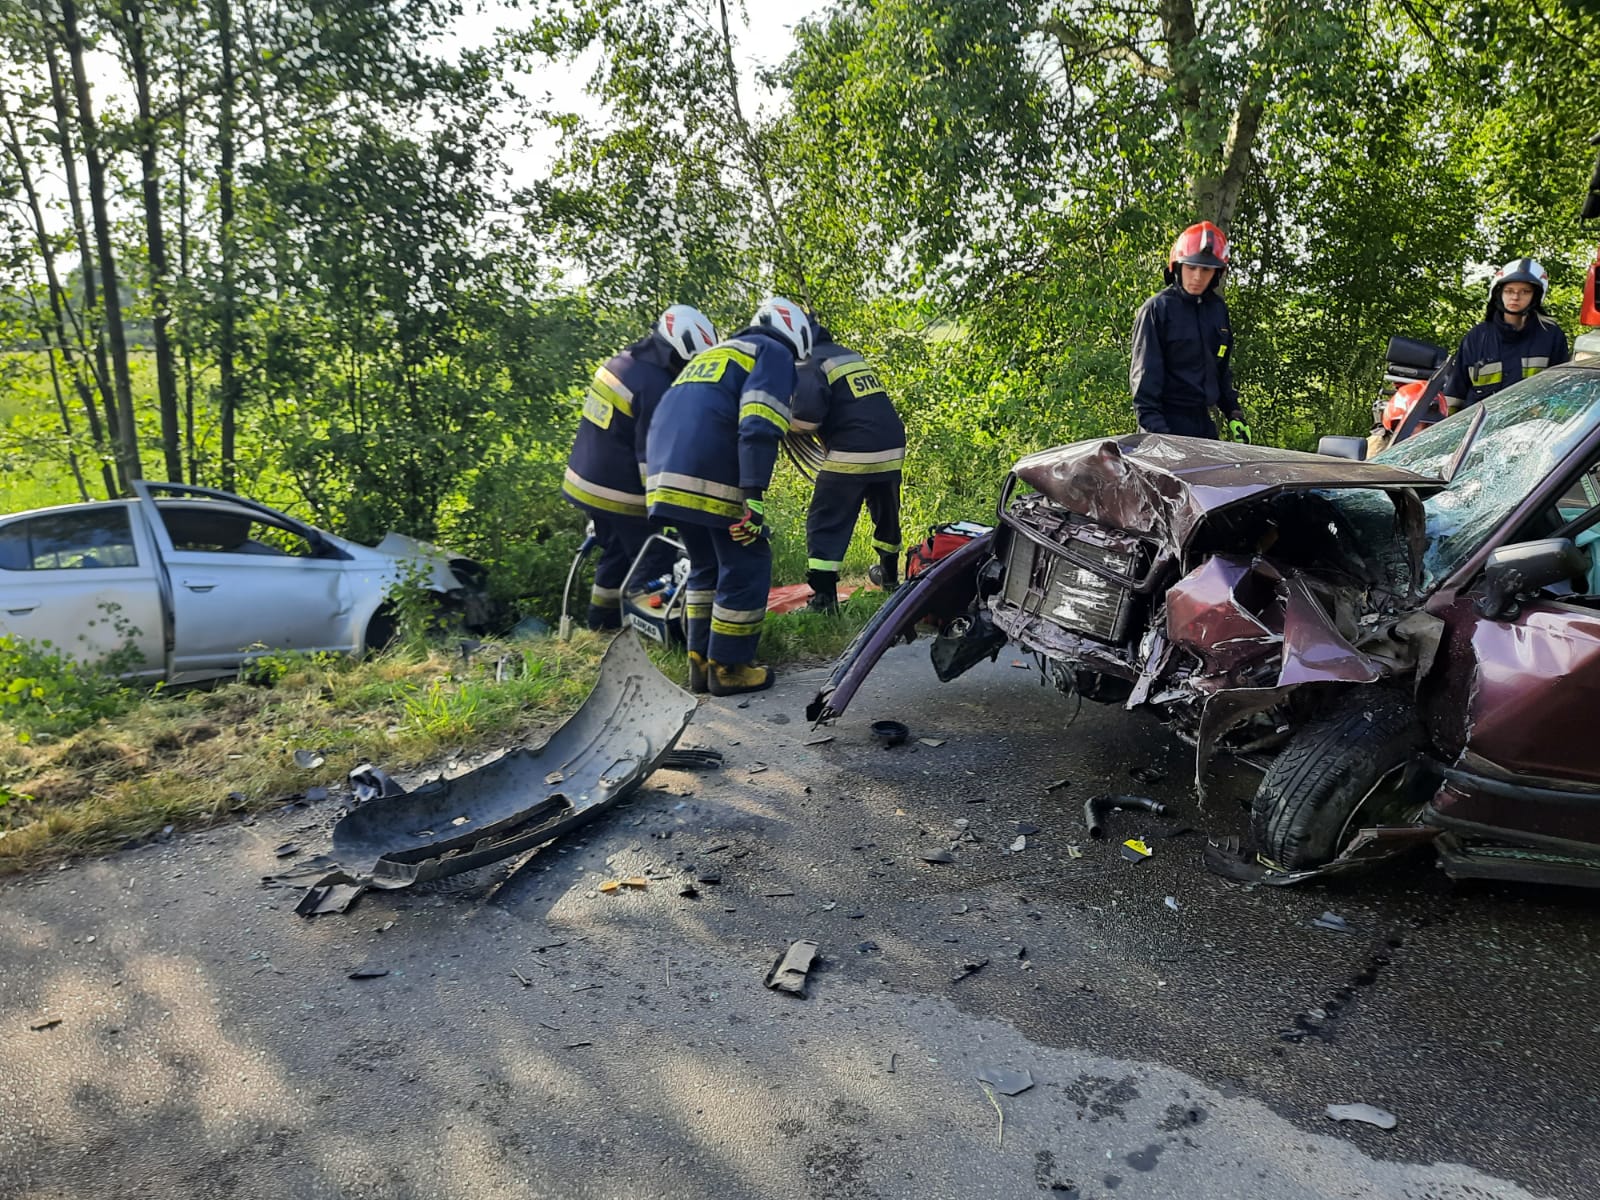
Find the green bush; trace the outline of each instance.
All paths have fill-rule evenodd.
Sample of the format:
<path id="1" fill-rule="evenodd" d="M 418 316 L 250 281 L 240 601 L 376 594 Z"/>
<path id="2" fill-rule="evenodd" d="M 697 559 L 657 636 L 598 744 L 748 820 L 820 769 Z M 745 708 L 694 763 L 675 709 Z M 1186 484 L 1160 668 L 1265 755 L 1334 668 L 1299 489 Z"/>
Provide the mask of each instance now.
<path id="1" fill-rule="evenodd" d="M 86 666 L 62 654 L 49 642 L 34 643 L 9 635 L 0 635 L 0 719 L 13 727 L 19 742 L 26 743 L 38 734 L 66 735 L 87 727 L 102 718 L 118 715 L 138 701 L 135 693 L 118 683 L 112 672 L 114 666 Z"/>

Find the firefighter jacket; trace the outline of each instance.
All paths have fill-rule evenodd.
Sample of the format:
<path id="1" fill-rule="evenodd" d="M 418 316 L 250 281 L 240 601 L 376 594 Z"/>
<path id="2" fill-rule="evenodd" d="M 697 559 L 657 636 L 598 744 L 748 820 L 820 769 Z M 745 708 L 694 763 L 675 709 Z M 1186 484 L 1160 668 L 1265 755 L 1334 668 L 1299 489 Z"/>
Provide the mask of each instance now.
<path id="1" fill-rule="evenodd" d="M 799 367 L 793 410 L 793 427 L 800 432 L 815 432 L 826 450 L 820 471 L 854 476 L 865 482 L 887 479 L 903 468 L 906 438 L 904 426 L 879 378 L 862 356 L 835 343 L 825 326 L 816 325 L 816 344 L 811 357 Z"/>
<path id="2" fill-rule="evenodd" d="M 726 525 L 741 519 L 744 498 L 763 492 L 770 483 L 782 441 L 788 431 L 796 379 L 795 352 L 774 333 L 753 325 L 696 356 L 662 397 L 649 430 L 646 449 L 648 510 L 651 518 L 667 524 Z"/>
<path id="3" fill-rule="evenodd" d="M 646 509 L 642 464 L 645 440 L 655 407 L 682 367 L 682 361 L 664 339 L 653 333 L 623 350 L 597 370 L 585 396 L 579 428 L 564 476 L 563 491 L 570 501 L 595 513 L 643 517 Z"/>
<path id="4" fill-rule="evenodd" d="M 1190 296 L 1176 283 L 1155 295 L 1140 308 L 1134 324 L 1130 370 L 1130 384 L 1140 430 L 1156 433 L 1176 432 L 1169 427 L 1168 413 L 1174 417 L 1174 423 L 1189 427 L 1201 420 L 1208 422 L 1207 409 L 1214 406 L 1230 417 L 1240 411 L 1231 371 L 1232 337 L 1227 306 L 1213 286 L 1198 297 Z"/>
<path id="5" fill-rule="evenodd" d="M 1537 312 L 1531 312 L 1521 329 L 1514 328 L 1495 315 L 1469 329 L 1456 353 L 1442 388 L 1452 411 L 1479 402 L 1503 389 L 1548 367 L 1565 363 L 1569 358 L 1568 342 L 1564 333 L 1555 322 Z"/>

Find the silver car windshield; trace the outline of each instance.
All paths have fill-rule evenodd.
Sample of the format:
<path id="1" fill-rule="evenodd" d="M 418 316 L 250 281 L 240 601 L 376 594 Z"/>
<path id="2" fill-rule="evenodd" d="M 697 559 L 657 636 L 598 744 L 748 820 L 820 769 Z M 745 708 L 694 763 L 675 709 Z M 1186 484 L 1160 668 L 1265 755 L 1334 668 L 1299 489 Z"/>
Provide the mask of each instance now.
<path id="1" fill-rule="evenodd" d="M 1600 421 L 1600 371 L 1562 370 L 1544 373 L 1485 400 L 1483 421 L 1449 487 L 1425 500 L 1428 544 L 1424 553 L 1423 584 L 1431 590 L 1463 564 L 1524 497 L 1557 468 Z M 1475 415 L 1470 407 L 1381 454 L 1381 462 L 1425 475 L 1442 476 L 1457 453 Z"/>

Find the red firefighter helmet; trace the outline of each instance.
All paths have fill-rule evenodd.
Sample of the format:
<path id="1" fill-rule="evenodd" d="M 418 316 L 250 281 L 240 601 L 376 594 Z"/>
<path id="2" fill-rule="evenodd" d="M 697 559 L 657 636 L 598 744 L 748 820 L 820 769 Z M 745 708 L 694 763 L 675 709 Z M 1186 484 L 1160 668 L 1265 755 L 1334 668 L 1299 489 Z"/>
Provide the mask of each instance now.
<path id="1" fill-rule="evenodd" d="M 1427 381 L 1416 381 L 1396 388 L 1384 408 L 1382 418 L 1383 429 L 1391 433 L 1398 431 L 1408 414 L 1421 397 L 1427 386 Z"/>
<path id="2" fill-rule="evenodd" d="M 1229 264 L 1229 245 L 1227 235 L 1210 221 L 1203 221 L 1190 226 L 1178 235 L 1171 248 L 1165 276 L 1170 284 L 1178 280 L 1180 265 L 1190 265 L 1215 269 L 1218 273 L 1212 282 L 1213 288 L 1219 283 Z"/>

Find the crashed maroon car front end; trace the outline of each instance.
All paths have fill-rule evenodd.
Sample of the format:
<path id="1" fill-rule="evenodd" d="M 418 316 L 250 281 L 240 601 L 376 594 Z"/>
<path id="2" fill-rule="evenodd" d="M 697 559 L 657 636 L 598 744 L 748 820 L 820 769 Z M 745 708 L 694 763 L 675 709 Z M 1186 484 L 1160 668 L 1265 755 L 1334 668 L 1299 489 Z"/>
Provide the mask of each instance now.
<path id="1" fill-rule="evenodd" d="M 1006 475 L 995 528 L 897 591 L 846 653 L 807 710 L 813 720 L 836 718 L 887 647 L 931 624 L 935 671 L 947 681 L 1010 644 L 1030 653 L 1060 692 L 1153 711 L 1196 750 L 1196 788 L 1204 800 L 1207 763 L 1224 751 L 1264 772 L 1252 809 L 1260 859 L 1286 878 L 1437 834 L 1447 867 L 1462 873 L 1554 878 L 1549 860 L 1600 877 L 1600 758 L 1586 739 L 1559 735 L 1600 691 L 1600 568 L 1587 547 L 1600 539 L 1600 371 L 1566 367 L 1517 386 L 1373 462 L 1161 435 L 1139 434 L 1072 444 L 1025 457 Z"/>

